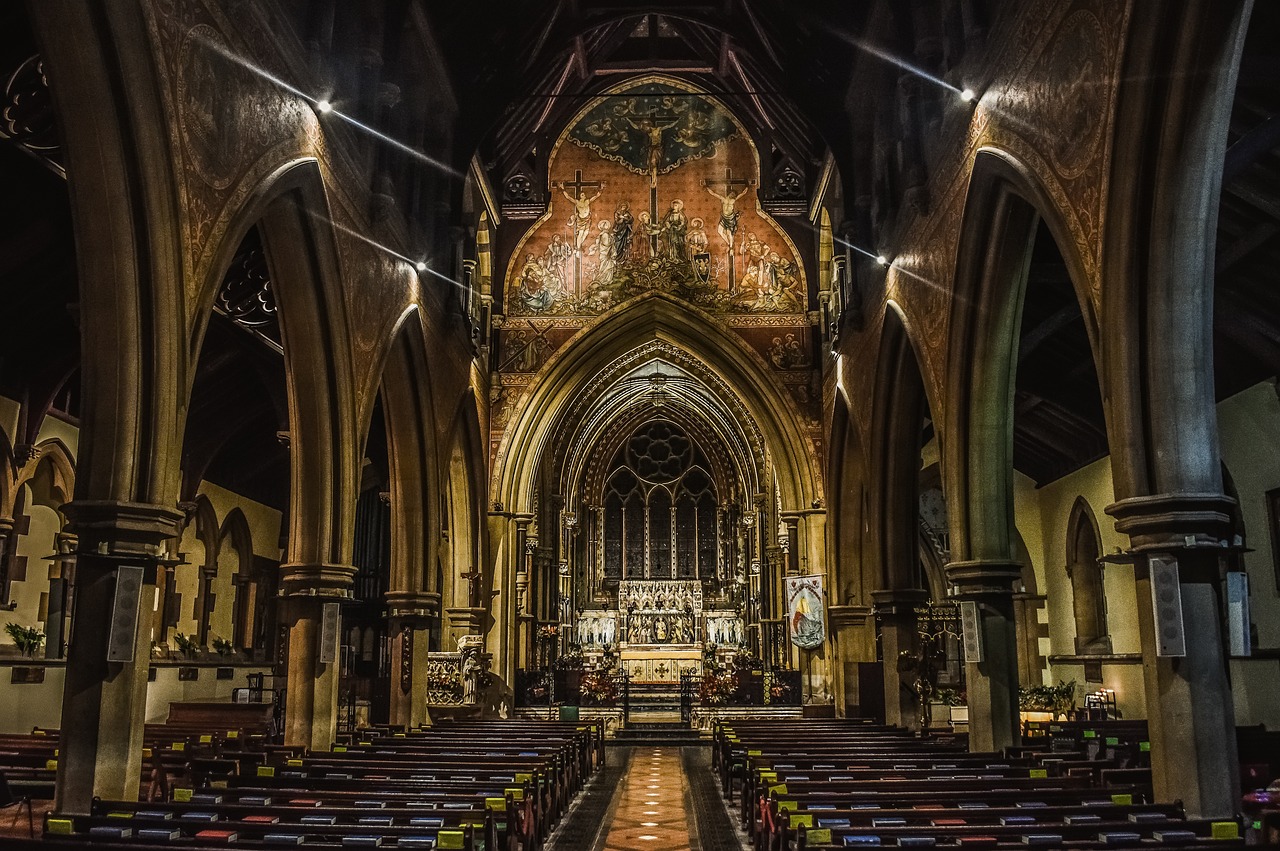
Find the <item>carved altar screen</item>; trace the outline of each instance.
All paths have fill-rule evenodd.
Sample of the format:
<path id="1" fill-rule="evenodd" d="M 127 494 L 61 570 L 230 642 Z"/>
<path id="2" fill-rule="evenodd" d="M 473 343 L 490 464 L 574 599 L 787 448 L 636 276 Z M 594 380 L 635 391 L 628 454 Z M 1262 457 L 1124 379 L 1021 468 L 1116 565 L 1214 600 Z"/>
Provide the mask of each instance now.
<path id="1" fill-rule="evenodd" d="M 619 451 L 614 460 L 603 500 L 603 574 L 606 586 L 622 580 L 661 579 L 702 579 L 715 577 L 718 548 L 718 497 L 705 455 L 677 425 L 663 420 L 642 425 Z"/>

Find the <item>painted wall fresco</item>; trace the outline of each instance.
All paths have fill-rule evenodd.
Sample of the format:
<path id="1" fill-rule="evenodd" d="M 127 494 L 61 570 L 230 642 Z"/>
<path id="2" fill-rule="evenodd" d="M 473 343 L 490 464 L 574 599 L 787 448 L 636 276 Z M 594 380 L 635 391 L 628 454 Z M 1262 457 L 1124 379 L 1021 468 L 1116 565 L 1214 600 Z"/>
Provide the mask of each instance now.
<path id="1" fill-rule="evenodd" d="M 711 99 L 655 79 L 594 101 L 563 134 L 551 158 L 550 179 L 553 199 L 547 214 L 528 233 L 512 257 L 504 308 L 508 317 L 592 317 L 631 297 L 655 290 L 669 292 L 711 312 L 721 314 L 795 314 L 804 312 L 806 287 L 796 250 L 778 226 L 757 207 L 759 168 L 752 143 L 724 109 Z"/>

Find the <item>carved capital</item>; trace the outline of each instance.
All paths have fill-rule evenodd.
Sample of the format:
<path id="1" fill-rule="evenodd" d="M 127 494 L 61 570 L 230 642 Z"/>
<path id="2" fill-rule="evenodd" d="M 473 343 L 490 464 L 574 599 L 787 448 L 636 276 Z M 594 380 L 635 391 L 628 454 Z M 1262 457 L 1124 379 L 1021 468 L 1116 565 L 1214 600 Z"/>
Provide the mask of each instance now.
<path id="1" fill-rule="evenodd" d="M 180 535 L 185 519 L 183 512 L 173 507 L 133 502 L 76 500 L 63 506 L 63 512 L 68 518 L 67 530 L 77 536 L 77 554 L 139 559 L 153 561 L 163 556 L 164 541 Z"/>
<path id="2" fill-rule="evenodd" d="M 305 564 L 294 563 L 281 565 L 280 584 L 280 597 L 318 597 L 338 599 L 351 599 L 353 580 L 359 569 L 351 565 L 329 564 Z"/>
<path id="3" fill-rule="evenodd" d="M 958 595 L 964 597 L 998 595 L 1012 596 L 1014 585 L 1021 580 L 1023 567 L 1020 563 L 1002 560 L 975 559 L 948 563 L 945 568 L 947 580 L 958 588 Z"/>
<path id="4" fill-rule="evenodd" d="M 388 609 L 388 617 L 414 621 L 428 621 L 439 616 L 440 608 L 440 594 L 433 592 L 390 591 L 386 593 L 385 597 Z"/>
<path id="5" fill-rule="evenodd" d="M 1186 549 L 1198 549 L 1228 546 L 1232 537 L 1231 514 L 1236 504 L 1235 500 L 1220 493 L 1182 493 L 1132 497 L 1120 500 L 1104 509 L 1114 518 L 1117 531 L 1129 536 L 1132 546 L 1131 552 L 1174 552 Z"/>
<path id="6" fill-rule="evenodd" d="M 13 454 L 15 466 L 19 469 L 34 461 L 38 460 L 41 453 L 40 447 L 30 444 L 15 444 L 13 447 Z"/>
<path id="7" fill-rule="evenodd" d="M 879 619 L 914 618 L 916 608 L 928 602 L 930 593 L 924 589 L 882 589 L 871 592 L 875 616 Z"/>
<path id="8" fill-rule="evenodd" d="M 843 605 L 828 607 L 828 620 L 832 630 L 838 630 L 844 628 L 859 628 L 865 626 L 872 618 L 872 607 L 866 606 Z"/>

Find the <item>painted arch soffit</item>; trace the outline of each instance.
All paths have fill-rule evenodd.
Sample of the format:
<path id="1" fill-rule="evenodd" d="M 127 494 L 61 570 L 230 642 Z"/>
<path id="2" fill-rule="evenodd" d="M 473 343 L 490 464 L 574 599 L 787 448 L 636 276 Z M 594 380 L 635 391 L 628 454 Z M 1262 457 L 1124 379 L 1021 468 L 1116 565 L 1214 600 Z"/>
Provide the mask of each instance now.
<path id="1" fill-rule="evenodd" d="M 553 459 L 587 458 L 606 429 L 632 404 L 652 405 L 654 388 L 667 395 L 675 409 L 684 409 L 715 434 L 719 442 L 728 449 L 747 485 L 767 481 L 764 471 L 768 463 L 763 433 L 743 400 L 726 381 L 694 355 L 665 341 L 654 340 L 630 351 L 605 367 L 576 395 L 576 401 L 566 413 L 553 444 Z"/>
<path id="2" fill-rule="evenodd" d="M 563 131 L 549 155 L 549 207 L 521 239 L 507 269 L 504 306 L 507 317 L 559 318 L 581 327 L 623 301 L 653 290 L 668 293 L 741 326 L 766 317 L 803 316 L 807 287 L 797 249 L 776 222 L 759 208 L 757 192 L 760 180 L 759 156 L 748 134 L 723 105 L 692 87 L 664 77 L 645 77 L 589 102 Z"/>
<path id="3" fill-rule="evenodd" d="M 577 493 L 584 485 L 587 493 L 598 491 L 604 466 L 635 430 L 650 421 L 667 420 L 681 426 L 707 456 L 720 492 L 726 495 L 755 491 L 764 461 L 754 448 L 750 429 L 739 421 L 740 412 L 735 412 L 698 378 L 660 359 L 655 358 L 623 376 L 605 390 L 604 395 L 575 420 L 568 420 L 557 437 L 553 459 L 559 466 L 557 479 L 566 482 L 566 493 Z"/>

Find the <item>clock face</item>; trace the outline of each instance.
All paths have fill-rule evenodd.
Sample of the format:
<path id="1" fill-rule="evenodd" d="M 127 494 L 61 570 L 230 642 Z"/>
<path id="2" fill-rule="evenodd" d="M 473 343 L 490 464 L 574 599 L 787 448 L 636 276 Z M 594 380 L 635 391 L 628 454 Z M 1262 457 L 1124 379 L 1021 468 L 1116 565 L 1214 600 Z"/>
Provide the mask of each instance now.
<path id="1" fill-rule="evenodd" d="M 936 488 L 932 488 L 922 492 L 919 497 L 919 506 L 920 516 L 928 528 L 934 531 L 941 531 L 946 530 L 948 523 L 945 500 L 941 490 Z"/>

